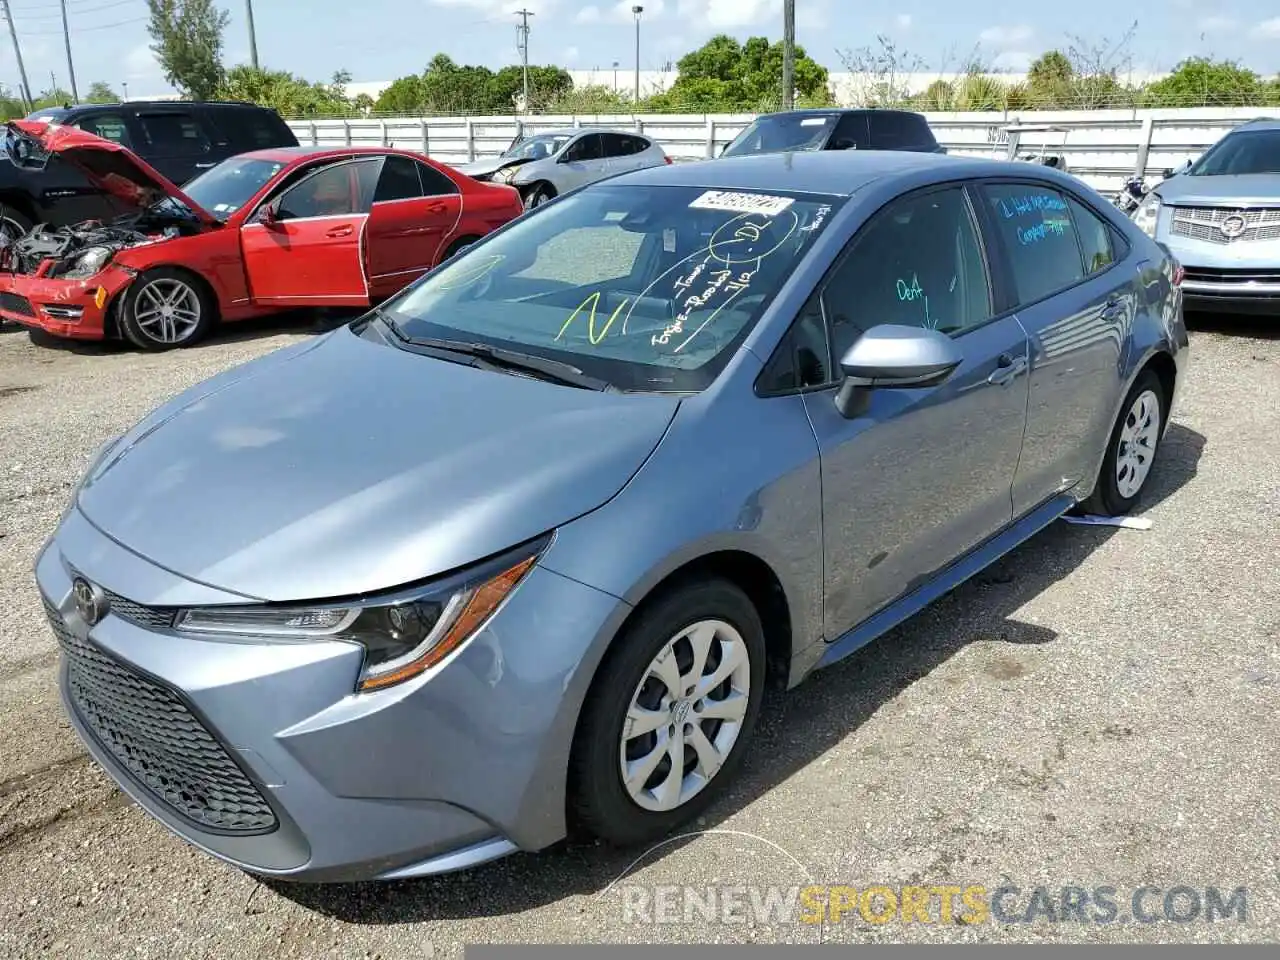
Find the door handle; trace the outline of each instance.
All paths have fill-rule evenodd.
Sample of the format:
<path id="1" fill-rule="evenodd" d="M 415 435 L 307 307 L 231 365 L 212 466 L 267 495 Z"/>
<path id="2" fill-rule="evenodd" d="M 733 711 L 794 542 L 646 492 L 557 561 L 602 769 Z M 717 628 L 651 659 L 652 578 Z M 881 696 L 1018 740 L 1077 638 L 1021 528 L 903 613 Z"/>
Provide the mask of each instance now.
<path id="1" fill-rule="evenodd" d="M 330 230 L 324 235 L 328 238 L 340 238 L 350 236 L 353 232 L 353 227 L 349 225 L 337 227 Z"/>
<path id="2" fill-rule="evenodd" d="M 988 384 L 1004 386 L 1011 382 L 1027 369 L 1028 363 L 1026 358 L 1021 356 L 1016 358 L 1008 354 L 1002 354 L 997 361 L 997 367 L 987 378 Z"/>
<path id="3" fill-rule="evenodd" d="M 432 204 L 427 208 L 427 212 L 431 214 L 441 214 L 445 212 L 447 208 L 445 204 Z"/>

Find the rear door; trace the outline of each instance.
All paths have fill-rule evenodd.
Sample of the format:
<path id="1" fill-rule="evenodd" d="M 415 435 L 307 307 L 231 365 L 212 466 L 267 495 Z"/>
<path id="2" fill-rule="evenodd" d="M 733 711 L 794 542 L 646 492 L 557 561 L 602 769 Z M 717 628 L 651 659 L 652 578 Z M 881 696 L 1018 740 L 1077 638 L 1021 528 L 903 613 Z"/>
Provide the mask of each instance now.
<path id="1" fill-rule="evenodd" d="M 1043 182 L 989 182 L 982 187 L 984 213 L 993 248 L 1001 251 L 1018 317 L 1030 336 L 1030 386 L 1026 438 L 1012 492 L 1014 513 L 1020 515 L 1093 475 L 1123 389 L 1117 373 L 1143 291 L 1136 268 L 1124 269 L 1124 239 L 1084 202 Z"/>
<path id="2" fill-rule="evenodd" d="M 259 305 L 286 306 L 362 306 L 371 300 L 365 272 L 364 235 L 381 158 L 335 162 L 319 168 L 288 187 L 272 201 L 278 210 L 276 223 L 262 223 L 261 207 L 241 230 L 241 244 L 252 300 Z"/>
<path id="3" fill-rule="evenodd" d="M 608 170 L 601 133 L 589 133 L 581 136 L 569 145 L 558 161 L 557 190 L 562 193 L 602 178 Z"/>
<path id="4" fill-rule="evenodd" d="M 176 185 L 180 186 L 201 172 L 212 167 L 227 155 L 226 138 L 206 123 L 198 111 L 184 108 L 149 108 L 136 111 L 134 119 L 137 131 L 138 148 L 135 152 Z"/>
<path id="5" fill-rule="evenodd" d="M 654 161 L 643 152 L 650 146 L 649 141 L 636 135 L 606 132 L 601 135 L 607 164 L 606 171 L 609 175 L 616 173 L 639 169 L 643 167 L 653 165 Z"/>
<path id="6" fill-rule="evenodd" d="M 366 252 L 371 296 L 376 300 L 390 296 L 426 272 L 438 261 L 445 243 L 461 216 L 462 202 L 459 188 L 443 174 L 409 157 L 389 154 L 381 163 L 372 202 L 366 237 Z"/>

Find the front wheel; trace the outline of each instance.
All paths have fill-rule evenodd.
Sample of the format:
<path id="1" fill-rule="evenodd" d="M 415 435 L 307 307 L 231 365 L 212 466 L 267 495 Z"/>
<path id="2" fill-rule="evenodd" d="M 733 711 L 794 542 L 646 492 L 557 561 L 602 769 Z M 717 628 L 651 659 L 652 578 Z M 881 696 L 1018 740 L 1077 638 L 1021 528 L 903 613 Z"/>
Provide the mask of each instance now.
<path id="1" fill-rule="evenodd" d="M 1086 512 L 1107 516 L 1118 516 L 1130 512 L 1136 505 L 1148 481 L 1163 431 L 1166 403 L 1163 386 L 1154 371 L 1146 370 L 1137 379 L 1122 405 L 1120 416 L 1112 431 L 1101 471 L 1094 492 L 1084 506 Z"/>
<path id="2" fill-rule="evenodd" d="M 765 645 L 760 619 L 753 604 L 739 588 L 724 580 L 710 579 L 692 583 L 656 598 L 618 638 L 593 686 L 576 735 L 570 772 L 570 802 L 580 824 L 599 838 L 622 846 L 657 840 L 707 807 L 740 764 L 758 716 L 765 680 Z"/>
<path id="3" fill-rule="evenodd" d="M 159 268 L 143 273 L 127 291 L 120 307 L 119 322 L 121 331 L 127 340 L 143 350 L 158 351 L 193 345 L 206 334 L 214 322 L 215 304 L 200 282 L 185 271 L 168 268 Z"/>
<path id="4" fill-rule="evenodd" d="M 527 195 L 524 202 L 525 210 L 532 210 L 550 201 L 553 197 L 551 190 L 545 185 L 538 185 Z"/>

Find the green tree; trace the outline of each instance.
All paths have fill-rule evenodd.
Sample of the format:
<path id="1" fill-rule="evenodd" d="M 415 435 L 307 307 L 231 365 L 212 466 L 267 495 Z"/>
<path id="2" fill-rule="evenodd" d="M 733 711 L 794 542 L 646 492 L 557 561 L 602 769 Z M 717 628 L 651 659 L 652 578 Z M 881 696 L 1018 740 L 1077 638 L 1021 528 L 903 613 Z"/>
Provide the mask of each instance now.
<path id="1" fill-rule="evenodd" d="M 396 79 L 381 93 L 374 104 L 374 110 L 379 113 L 410 116 L 425 113 L 426 93 L 421 75 L 411 75 Z"/>
<path id="2" fill-rule="evenodd" d="M 486 113 L 511 113 L 523 92 L 523 69 L 519 66 L 506 66 L 497 71 L 487 83 L 483 107 Z M 527 109 L 542 108 L 574 87 L 572 79 L 567 70 L 552 66 L 531 66 L 529 70 L 530 104 Z"/>
<path id="3" fill-rule="evenodd" d="M 21 98 L 11 89 L 7 85 L 0 84 L 0 121 L 4 121 L 21 118 L 28 113 Z"/>
<path id="4" fill-rule="evenodd" d="M 59 107 L 72 102 L 72 94 L 66 90 L 61 88 L 45 89 L 37 95 L 35 105 L 36 109 L 41 109 L 53 107 Z"/>
<path id="5" fill-rule="evenodd" d="M 549 113 L 558 114 L 617 114 L 629 112 L 631 108 L 630 102 L 609 87 L 601 85 L 587 85 L 582 87 L 572 88 L 561 92 L 549 100 L 546 106 Z"/>
<path id="6" fill-rule="evenodd" d="M 728 35 L 717 35 L 700 48 L 685 55 L 678 63 L 679 75 L 664 100 L 688 109 L 715 111 L 749 110 L 776 107 L 782 98 L 782 43 L 771 43 L 764 37 L 749 38 L 744 45 Z M 795 94 L 812 102 L 830 103 L 827 70 L 809 57 L 798 45 L 795 50 Z M 651 97 L 650 106 L 659 101 Z"/>
<path id="7" fill-rule="evenodd" d="M 1026 81 L 1027 96 L 1033 105 L 1042 109 L 1051 109 L 1069 106 L 1072 94 L 1073 82 L 1075 80 L 1074 69 L 1067 55 L 1056 49 L 1044 53 L 1031 64 Z"/>
<path id="8" fill-rule="evenodd" d="M 1233 61 L 1216 61 L 1206 57 L 1194 57 L 1181 61 L 1169 76 L 1146 86 L 1141 98 L 1144 105 L 1154 107 L 1209 106 L 1248 106 L 1261 104 L 1266 94 L 1266 88 L 1257 74 Z"/>
<path id="9" fill-rule="evenodd" d="M 102 104 L 116 103 L 120 102 L 120 97 L 107 83 L 100 81 L 96 81 L 90 85 L 86 98 L 87 103 Z"/>
<path id="10" fill-rule="evenodd" d="M 229 18 L 227 13 L 214 5 L 213 0 L 147 0 L 149 11 L 148 31 L 153 41 L 151 47 L 164 72 L 165 78 L 192 100 L 205 100 L 213 96 L 224 74 L 221 60 L 223 33 Z"/>
<path id="11" fill-rule="evenodd" d="M 430 113 L 437 114 L 489 112 L 490 96 L 488 85 L 494 74 L 488 68 L 458 64 L 445 54 L 437 54 L 428 65 L 422 77 L 422 86 L 424 99 L 423 108 Z"/>
<path id="12" fill-rule="evenodd" d="M 341 76 L 335 76 L 335 82 L 328 84 L 309 82 L 286 71 L 277 71 L 245 65 L 241 65 L 228 70 L 214 92 L 219 99 L 246 101 L 271 107 L 284 116 L 338 116 L 350 114 L 354 108 L 346 97 Z"/>

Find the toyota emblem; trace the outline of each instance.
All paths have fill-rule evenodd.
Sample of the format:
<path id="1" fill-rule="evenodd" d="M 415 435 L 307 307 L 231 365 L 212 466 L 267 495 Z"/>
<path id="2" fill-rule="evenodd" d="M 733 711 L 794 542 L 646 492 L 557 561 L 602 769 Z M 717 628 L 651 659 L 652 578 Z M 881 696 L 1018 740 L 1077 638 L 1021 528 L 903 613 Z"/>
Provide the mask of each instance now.
<path id="1" fill-rule="evenodd" d="M 1240 236 L 1245 232 L 1247 225 L 1245 218 L 1241 215 L 1237 214 L 1233 214 L 1225 218 L 1220 226 L 1220 230 L 1225 237 L 1233 239 Z"/>
<path id="2" fill-rule="evenodd" d="M 73 592 L 76 608 L 79 615 L 88 626 L 94 626 L 105 616 L 107 607 L 106 597 L 100 589 L 82 578 L 76 578 L 73 583 Z"/>

